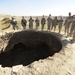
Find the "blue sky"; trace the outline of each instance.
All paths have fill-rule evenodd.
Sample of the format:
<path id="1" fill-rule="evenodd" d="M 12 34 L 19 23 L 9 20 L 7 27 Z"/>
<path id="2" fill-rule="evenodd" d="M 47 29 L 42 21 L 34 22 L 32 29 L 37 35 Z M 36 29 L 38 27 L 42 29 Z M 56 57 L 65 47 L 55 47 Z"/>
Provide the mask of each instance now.
<path id="1" fill-rule="evenodd" d="M 31 16 L 29 15 L 34 16 L 38 15 L 36 16 L 40 15 L 38 16 L 43 15 L 47 15 L 52 14 L 54 16 L 58 15 L 57 16 L 63 15 L 61 16 L 67 16 L 69 12 L 71 12 L 73 16 L 75 13 L 75 0 L 0 0 L 0 14 L 7 14 L 17 16 L 23 16 L 21 15 L 27 16 Z"/>

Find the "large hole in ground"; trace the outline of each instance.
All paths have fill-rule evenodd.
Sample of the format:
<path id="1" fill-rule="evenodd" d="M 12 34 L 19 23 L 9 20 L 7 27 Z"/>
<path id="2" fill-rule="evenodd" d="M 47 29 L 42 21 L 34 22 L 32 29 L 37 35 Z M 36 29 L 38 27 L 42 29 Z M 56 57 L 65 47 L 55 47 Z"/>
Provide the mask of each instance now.
<path id="1" fill-rule="evenodd" d="M 4 67 L 11 67 L 13 66 L 22 64 L 22 65 L 26 66 L 34 62 L 35 61 L 37 61 L 41 59 L 45 59 L 50 56 L 52 56 L 57 52 L 59 52 L 62 48 L 62 44 L 60 40 L 56 37 L 53 35 L 49 33 L 35 32 L 26 32 L 26 33 L 24 32 L 22 33 L 15 33 L 13 37 L 10 39 L 5 51 L 1 53 L 0 54 L 0 65 L 2 65 Z M 21 36 L 23 37 L 20 37 Z"/>

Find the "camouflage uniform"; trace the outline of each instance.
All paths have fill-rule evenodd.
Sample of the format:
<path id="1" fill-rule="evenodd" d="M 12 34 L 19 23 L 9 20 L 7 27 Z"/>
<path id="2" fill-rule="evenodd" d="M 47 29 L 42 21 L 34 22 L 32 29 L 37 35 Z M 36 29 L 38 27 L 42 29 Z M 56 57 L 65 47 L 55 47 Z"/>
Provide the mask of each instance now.
<path id="1" fill-rule="evenodd" d="M 68 36 L 69 34 L 70 25 L 72 21 L 72 17 L 68 17 L 66 20 L 64 26 L 65 24 L 65 35 L 67 33 Z"/>
<path id="2" fill-rule="evenodd" d="M 12 18 L 11 23 L 12 26 L 14 30 L 17 29 L 18 29 L 17 22 L 14 18 Z"/>
<path id="3" fill-rule="evenodd" d="M 44 17 L 44 15 L 42 19 L 41 19 L 42 31 L 43 31 L 46 20 Z"/>
<path id="4" fill-rule="evenodd" d="M 32 17 L 30 17 L 29 22 L 29 28 L 32 29 L 33 29 L 33 25 L 34 19 L 33 21 Z"/>
<path id="5" fill-rule="evenodd" d="M 36 31 L 38 29 L 39 23 L 40 22 L 38 18 L 35 20 L 36 24 Z"/>
<path id="6" fill-rule="evenodd" d="M 58 20 L 56 16 L 55 18 L 52 22 L 52 25 L 51 30 L 52 30 L 54 26 L 54 32 L 56 29 L 56 27 L 58 23 Z"/>
<path id="7" fill-rule="evenodd" d="M 52 18 L 51 20 L 50 15 L 47 19 L 48 23 L 48 29 L 50 32 L 52 22 Z"/>
<path id="8" fill-rule="evenodd" d="M 22 25 L 25 30 L 26 28 L 26 22 L 27 24 L 26 18 L 25 20 L 23 16 L 21 20 L 21 25 Z"/>
<path id="9" fill-rule="evenodd" d="M 65 33 L 66 35 L 66 32 L 68 37 L 69 33 L 70 26 L 72 22 L 72 18 L 71 13 L 69 13 L 69 17 L 67 17 L 64 24 L 65 28 Z"/>
<path id="10" fill-rule="evenodd" d="M 57 21 L 60 23 L 58 23 L 59 33 L 61 32 L 63 20 L 61 16 L 61 19 Z"/>
<path id="11" fill-rule="evenodd" d="M 74 27 L 73 38 L 74 43 L 75 41 L 75 29 Z"/>
<path id="12" fill-rule="evenodd" d="M 72 35 L 75 30 L 75 16 L 73 16 L 72 24 L 71 27 L 70 32 L 70 36 L 72 36 Z"/>

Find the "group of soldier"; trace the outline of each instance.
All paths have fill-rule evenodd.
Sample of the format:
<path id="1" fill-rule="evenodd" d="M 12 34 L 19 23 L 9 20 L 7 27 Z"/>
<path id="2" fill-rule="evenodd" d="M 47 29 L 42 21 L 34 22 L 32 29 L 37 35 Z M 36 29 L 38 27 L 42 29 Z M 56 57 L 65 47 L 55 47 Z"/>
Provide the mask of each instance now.
<path id="1" fill-rule="evenodd" d="M 53 20 L 51 17 L 51 15 L 48 15 L 50 16 L 46 19 L 43 14 L 42 18 L 41 21 L 40 21 L 38 17 L 36 17 L 35 21 L 34 20 L 30 15 L 30 17 L 28 21 L 29 21 L 29 29 L 33 29 L 33 23 L 35 22 L 36 26 L 36 30 L 38 30 L 38 28 L 41 22 L 41 30 L 43 31 L 44 29 L 45 24 L 46 26 L 46 20 L 47 22 L 47 30 L 50 31 L 52 30 L 52 28 L 55 32 L 56 30 L 57 25 L 58 27 L 58 32 L 60 33 L 62 29 L 62 25 L 64 25 L 64 33 L 68 35 L 66 36 L 72 36 L 73 32 L 75 32 L 75 15 L 71 16 L 71 13 L 68 14 L 70 15 L 66 18 L 65 23 L 61 15 L 58 20 L 57 16 L 56 18 L 55 16 Z M 21 24 L 24 30 L 25 28 L 26 30 L 27 22 L 27 21 L 24 16 L 22 16 L 21 23 Z M 11 23 L 13 27 L 14 31 L 16 29 L 18 29 L 17 22 L 18 21 L 14 20 L 13 16 L 11 22 Z M 54 28 L 55 29 L 53 29 L 53 28 Z"/>
<path id="2" fill-rule="evenodd" d="M 60 24 L 63 22 L 62 16 L 60 20 L 56 19 L 58 18 L 56 16 L 52 21 L 51 15 L 49 15 L 48 19 L 47 17 L 47 22 L 48 28 L 47 28 L 50 32 L 52 28 L 53 29 L 54 26 L 54 32 L 56 28 L 57 23 L 58 25 L 58 20 Z M 36 30 L 37 30 L 40 24 L 40 21 L 41 23 L 41 28 L 43 32 L 44 28 L 44 27 L 46 23 L 46 18 L 45 20 L 44 14 L 41 20 L 41 21 L 37 18 L 39 17 L 36 17 L 35 21 L 36 25 Z M 21 23 L 21 24 L 24 30 L 25 29 L 26 29 L 27 24 L 27 20 L 23 17 L 25 16 L 22 16 Z M 17 21 L 15 20 L 16 19 L 12 17 L 11 23 L 13 27 L 14 31 L 17 27 L 18 30 Z M 28 20 L 29 22 L 29 29 L 33 29 L 33 24 L 34 20 L 30 15 L 30 19 Z M 58 29 L 61 29 L 61 27 L 60 26 L 62 25 L 59 26 L 60 28 Z M 60 31 L 59 30 L 59 32 L 60 32 Z"/>
<path id="3" fill-rule="evenodd" d="M 59 33 L 60 33 L 62 26 L 63 20 L 61 16 L 59 20 L 58 20 L 56 16 L 53 20 L 51 17 L 51 15 L 49 15 L 49 17 L 47 19 L 47 30 L 50 31 L 54 28 L 54 32 L 56 30 L 56 26 L 57 26 L 59 22 Z M 42 32 L 44 29 L 44 27 L 46 23 L 46 18 L 45 20 L 44 14 L 41 20 L 41 26 Z M 26 18 L 25 20 L 23 16 L 21 20 L 21 25 L 22 25 L 25 30 L 26 28 L 26 22 L 27 24 Z M 29 22 L 29 29 L 33 29 L 33 25 L 34 19 L 33 21 L 32 17 L 30 17 Z M 36 30 L 37 30 L 40 24 L 40 21 L 37 16 L 35 20 L 36 26 Z"/>

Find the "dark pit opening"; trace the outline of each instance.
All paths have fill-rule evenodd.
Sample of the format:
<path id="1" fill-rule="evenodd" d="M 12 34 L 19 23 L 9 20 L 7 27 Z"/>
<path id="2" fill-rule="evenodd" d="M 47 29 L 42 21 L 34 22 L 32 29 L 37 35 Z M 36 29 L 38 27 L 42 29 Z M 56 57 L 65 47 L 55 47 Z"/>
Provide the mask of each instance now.
<path id="1" fill-rule="evenodd" d="M 0 54 L 0 64 L 4 67 L 12 67 L 13 66 L 22 64 L 22 65 L 26 66 L 30 64 L 35 61 L 39 61 L 38 60 L 47 58 L 49 56 L 53 56 L 55 52 L 56 54 L 56 51 L 51 49 L 55 49 L 50 47 L 47 45 L 48 44 L 42 42 L 40 45 L 35 48 L 26 48 L 24 44 L 20 43 L 14 45 L 13 49 L 9 50 L 8 52 L 4 52 Z M 62 47 L 62 43 L 61 46 L 60 48 Z M 62 49 L 58 50 L 60 51 Z M 59 47 L 59 46 L 58 45 L 58 47 Z"/>

